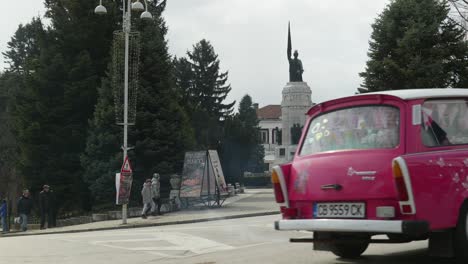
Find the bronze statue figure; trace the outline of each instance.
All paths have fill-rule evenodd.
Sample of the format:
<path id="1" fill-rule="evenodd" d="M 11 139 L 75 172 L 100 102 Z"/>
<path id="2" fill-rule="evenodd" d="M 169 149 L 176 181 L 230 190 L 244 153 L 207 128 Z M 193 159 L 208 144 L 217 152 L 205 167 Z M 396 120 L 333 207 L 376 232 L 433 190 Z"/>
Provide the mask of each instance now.
<path id="1" fill-rule="evenodd" d="M 292 82 L 301 82 L 303 81 L 302 77 L 302 73 L 304 72 L 301 60 L 298 59 L 298 52 L 296 49 L 294 52 L 294 58 L 291 58 L 291 48 L 292 50 L 291 40 L 290 25 L 288 22 L 288 40 L 287 55 L 289 63 L 289 81 Z"/>

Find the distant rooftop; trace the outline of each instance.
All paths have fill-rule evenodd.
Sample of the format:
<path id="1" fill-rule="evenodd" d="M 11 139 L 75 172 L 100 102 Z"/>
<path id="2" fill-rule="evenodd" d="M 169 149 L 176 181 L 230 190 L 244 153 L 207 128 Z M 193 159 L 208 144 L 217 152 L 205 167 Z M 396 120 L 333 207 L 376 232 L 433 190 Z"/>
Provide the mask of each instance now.
<path id="1" fill-rule="evenodd" d="M 259 120 L 272 119 L 280 119 L 281 117 L 281 105 L 269 105 L 265 106 L 256 110 L 257 112 L 257 116 Z"/>

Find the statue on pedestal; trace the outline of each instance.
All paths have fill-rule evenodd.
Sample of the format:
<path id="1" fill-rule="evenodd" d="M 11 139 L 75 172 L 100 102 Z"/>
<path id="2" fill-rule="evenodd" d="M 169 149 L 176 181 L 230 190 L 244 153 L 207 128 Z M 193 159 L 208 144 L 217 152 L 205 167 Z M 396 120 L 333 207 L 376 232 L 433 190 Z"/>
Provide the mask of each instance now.
<path id="1" fill-rule="evenodd" d="M 304 71 L 302 63 L 300 59 L 298 59 L 298 52 L 296 49 L 294 52 L 294 58 L 291 57 L 291 52 L 292 48 L 291 39 L 290 26 L 288 22 L 288 39 L 287 56 L 289 63 L 289 81 L 292 82 L 303 82 L 302 75 Z"/>

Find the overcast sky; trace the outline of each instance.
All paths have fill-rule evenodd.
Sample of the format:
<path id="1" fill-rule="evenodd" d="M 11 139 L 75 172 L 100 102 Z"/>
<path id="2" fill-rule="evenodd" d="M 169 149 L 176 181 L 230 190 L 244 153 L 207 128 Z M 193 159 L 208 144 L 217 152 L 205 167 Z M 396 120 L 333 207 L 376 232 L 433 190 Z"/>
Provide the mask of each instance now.
<path id="1" fill-rule="evenodd" d="M 312 90 L 312 100 L 317 103 L 326 100 L 354 94 L 361 81 L 357 73 L 364 71 L 367 58 L 368 43 L 371 32 L 371 24 L 390 0 L 203 0 L 169 0 L 164 14 L 169 30 L 168 36 L 170 53 L 174 55 L 184 56 L 187 50 L 191 49 L 193 44 L 204 38 L 211 42 L 219 56 L 223 71 L 228 70 L 232 90 L 228 99 L 238 101 L 247 93 L 261 106 L 281 103 L 281 93 L 289 77 L 286 52 L 287 42 L 287 23 L 291 20 L 292 47 L 299 51 L 299 57 L 302 61 L 304 69 L 303 80 L 308 83 Z M 22 0 L 14 1 L 15 9 L 0 15 L 0 51 L 5 51 L 8 42 L 19 24 L 29 22 L 33 16 L 45 14 L 42 0 Z M 5 66 L 2 59 L 1 68 Z"/>

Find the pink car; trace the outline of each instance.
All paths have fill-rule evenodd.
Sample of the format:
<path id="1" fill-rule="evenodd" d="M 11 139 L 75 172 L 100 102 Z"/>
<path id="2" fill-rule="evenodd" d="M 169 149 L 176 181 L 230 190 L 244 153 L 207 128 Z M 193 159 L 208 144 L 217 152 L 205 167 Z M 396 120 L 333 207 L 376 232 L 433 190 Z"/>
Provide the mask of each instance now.
<path id="1" fill-rule="evenodd" d="M 291 242 L 314 242 L 314 250 L 328 250 L 341 257 L 348 258 L 358 258 L 371 243 L 390 243 L 429 239 L 429 248 L 432 255 L 441 256 L 454 256 L 462 263 L 468 263 L 468 89 L 417 89 L 371 93 L 332 100 L 314 106 L 307 112 L 308 117 L 293 161 L 273 168 L 272 179 L 276 200 L 281 205 L 282 220 L 275 222 L 276 230 L 304 230 L 313 231 L 313 237 L 292 239 Z M 376 238 L 371 237 L 375 235 L 387 235 Z"/>

